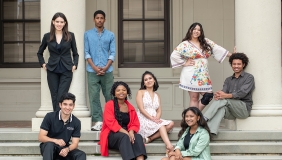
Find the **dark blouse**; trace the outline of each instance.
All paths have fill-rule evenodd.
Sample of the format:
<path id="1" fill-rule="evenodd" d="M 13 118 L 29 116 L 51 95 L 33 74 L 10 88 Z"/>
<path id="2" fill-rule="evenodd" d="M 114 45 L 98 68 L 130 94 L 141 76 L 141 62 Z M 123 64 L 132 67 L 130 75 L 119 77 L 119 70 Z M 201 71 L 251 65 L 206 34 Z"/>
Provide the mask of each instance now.
<path id="1" fill-rule="evenodd" d="M 127 112 L 120 112 L 121 114 L 122 123 L 121 127 L 125 129 L 125 130 L 129 130 L 128 129 L 127 127 L 130 121 L 129 113 Z"/>
<path id="2" fill-rule="evenodd" d="M 192 138 L 194 134 L 191 134 L 190 131 L 191 130 L 189 130 L 185 137 L 183 142 L 184 144 L 185 149 L 186 151 L 189 147 L 190 141 Z"/>
<path id="3" fill-rule="evenodd" d="M 57 67 L 53 70 L 53 72 L 58 73 L 63 73 L 67 71 L 67 69 L 63 64 L 60 58 L 58 65 L 57 63 Z M 60 54 L 61 52 L 61 42 L 59 45 L 56 41 L 56 48 L 59 52 Z"/>

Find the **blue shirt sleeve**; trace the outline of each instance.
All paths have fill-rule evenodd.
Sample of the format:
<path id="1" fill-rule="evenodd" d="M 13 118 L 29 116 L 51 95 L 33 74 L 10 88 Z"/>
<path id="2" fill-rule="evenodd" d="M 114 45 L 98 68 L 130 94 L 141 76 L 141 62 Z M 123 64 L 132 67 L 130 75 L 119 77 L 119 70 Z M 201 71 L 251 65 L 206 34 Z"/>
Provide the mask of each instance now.
<path id="1" fill-rule="evenodd" d="M 90 52 L 89 43 L 87 32 L 85 32 L 84 37 L 84 45 L 85 59 L 86 60 L 89 58 L 91 58 Z"/>
<path id="2" fill-rule="evenodd" d="M 109 59 L 113 61 L 115 60 L 116 52 L 116 45 L 115 38 L 114 34 L 111 35 L 110 48 L 110 54 L 108 59 Z"/>

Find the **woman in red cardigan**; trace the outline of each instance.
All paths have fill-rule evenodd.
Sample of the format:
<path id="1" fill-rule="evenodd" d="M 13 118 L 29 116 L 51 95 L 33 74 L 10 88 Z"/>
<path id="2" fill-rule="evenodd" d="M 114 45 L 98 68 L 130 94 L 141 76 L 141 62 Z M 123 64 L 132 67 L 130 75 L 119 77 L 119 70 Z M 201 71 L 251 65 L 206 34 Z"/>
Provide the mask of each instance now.
<path id="1" fill-rule="evenodd" d="M 127 84 L 123 82 L 119 81 L 113 84 L 111 91 L 111 93 L 114 98 L 113 100 L 108 101 L 105 105 L 103 116 L 103 124 L 100 136 L 100 150 L 102 156 L 108 156 L 108 149 L 112 149 L 119 150 L 123 160 L 129 160 L 134 159 L 139 160 L 143 160 L 147 158 L 145 147 L 142 136 L 137 133 L 140 127 L 140 123 L 136 112 L 134 108 L 127 100 L 127 94 L 131 99 L 131 91 Z"/>

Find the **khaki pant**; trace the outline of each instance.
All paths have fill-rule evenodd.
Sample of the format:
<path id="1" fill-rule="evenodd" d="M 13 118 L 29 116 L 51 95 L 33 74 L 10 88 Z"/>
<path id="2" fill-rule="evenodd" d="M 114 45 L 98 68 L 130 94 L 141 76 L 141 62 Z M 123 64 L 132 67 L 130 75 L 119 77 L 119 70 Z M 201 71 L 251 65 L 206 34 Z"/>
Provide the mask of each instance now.
<path id="1" fill-rule="evenodd" d="M 246 105 L 243 101 L 239 100 L 231 99 L 225 99 L 221 100 L 218 100 L 214 101 L 204 114 L 205 117 L 209 119 L 208 121 L 208 125 L 210 129 L 211 133 L 216 134 L 218 133 L 218 129 L 222 118 L 233 120 L 237 118 L 242 119 L 244 119 L 248 117 L 249 115 Z"/>

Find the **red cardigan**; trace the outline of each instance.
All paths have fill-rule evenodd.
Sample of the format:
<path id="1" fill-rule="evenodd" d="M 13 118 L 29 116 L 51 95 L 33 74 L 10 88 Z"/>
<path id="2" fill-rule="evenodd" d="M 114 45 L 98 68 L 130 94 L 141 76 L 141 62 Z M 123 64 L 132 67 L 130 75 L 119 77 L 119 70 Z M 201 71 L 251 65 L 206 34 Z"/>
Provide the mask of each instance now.
<path id="1" fill-rule="evenodd" d="M 115 117 L 114 110 L 114 102 L 112 99 L 105 104 L 105 107 L 103 115 L 103 124 L 102 129 L 100 135 L 100 143 L 99 141 L 100 147 L 100 151 L 102 156 L 108 156 L 108 136 L 110 132 L 110 131 L 117 132 L 119 131 L 121 127 Z M 130 119 L 130 121 L 127 127 L 128 127 L 128 131 L 132 130 L 137 133 L 139 131 L 140 127 L 140 123 L 136 112 L 134 107 L 127 101 L 125 101 L 128 107 L 128 111 Z"/>

